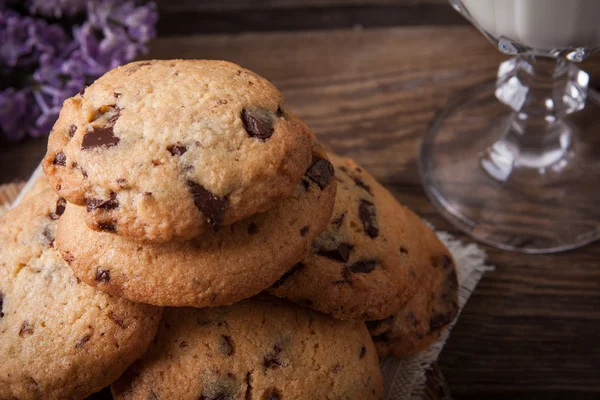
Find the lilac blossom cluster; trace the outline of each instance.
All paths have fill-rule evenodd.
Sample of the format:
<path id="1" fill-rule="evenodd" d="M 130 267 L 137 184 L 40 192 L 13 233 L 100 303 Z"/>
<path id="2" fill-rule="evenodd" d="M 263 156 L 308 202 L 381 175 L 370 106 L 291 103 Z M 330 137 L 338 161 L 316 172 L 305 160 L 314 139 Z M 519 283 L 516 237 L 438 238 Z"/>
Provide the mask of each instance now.
<path id="1" fill-rule="evenodd" d="M 108 70 L 128 62 L 147 50 L 146 45 L 156 34 L 155 28 L 158 17 L 155 3 L 151 1 L 141 2 L 134 0 L 36 0 L 18 1 L 0 0 L 0 135 L 10 140 L 17 140 L 27 135 L 38 136 L 48 134 L 57 117 L 64 100 L 78 92 Z"/>

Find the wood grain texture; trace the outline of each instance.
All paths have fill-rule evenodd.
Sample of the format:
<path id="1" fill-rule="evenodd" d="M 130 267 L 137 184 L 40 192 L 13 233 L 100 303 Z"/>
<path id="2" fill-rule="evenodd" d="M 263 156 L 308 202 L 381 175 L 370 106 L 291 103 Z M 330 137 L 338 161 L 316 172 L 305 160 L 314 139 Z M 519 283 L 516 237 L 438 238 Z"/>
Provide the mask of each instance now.
<path id="1" fill-rule="evenodd" d="M 471 27 L 407 27 L 365 30 L 344 30 L 180 37 L 159 39 L 153 46 L 149 58 L 211 58 L 235 61 L 273 81 L 285 94 L 287 107 L 306 121 L 326 145 L 355 159 L 374 174 L 402 202 L 436 225 L 461 237 L 435 210 L 424 194 L 415 165 L 420 141 L 435 112 L 458 90 L 493 79 L 499 62 L 505 58 Z M 600 332 L 600 242 L 578 250 L 553 256 L 526 256 L 487 248 L 490 263 L 496 265 L 496 271 L 485 276 L 461 316 L 441 357 L 440 363 L 454 399 L 600 399 L 600 348 L 597 344 Z M 19 161 L 37 162 L 36 154 L 42 154 L 46 144 L 39 140 L 35 145 L 24 145 L 27 151 L 0 149 L 0 182 L 14 175 Z M 594 57 L 583 64 L 596 86 L 600 77 L 600 58 Z"/>
<path id="2" fill-rule="evenodd" d="M 304 8 L 309 7 L 324 8 L 344 6 L 368 6 L 391 5 L 411 5 L 434 4 L 447 4 L 448 0 L 232 0 L 210 1 L 186 0 L 157 0 L 158 5 L 162 10 L 169 11 L 180 11 L 235 10 L 278 8 Z"/>
<path id="3" fill-rule="evenodd" d="M 16 143 L 4 142 L 0 139 L 0 184 L 5 183 L 27 180 L 39 163 L 45 154 L 46 148 L 47 138 L 43 137 L 39 138 L 28 138 Z"/>
<path id="4" fill-rule="evenodd" d="M 466 20 L 453 10 L 447 1 L 436 0 L 358 1 L 347 1 L 335 0 L 327 1 L 311 0 L 306 2 L 298 1 L 227 1 L 223 2 L 171 1 L 159 1 L 160 18 L 158 24 L 159 36 L 176 35 L 186 35 L 204 33 L 225 33 L 310 30 L 319 29 L 340 29 L 358 26 L 369 28 L 376 27 L 430 25 L 448 25 L 467 24 Z"/>

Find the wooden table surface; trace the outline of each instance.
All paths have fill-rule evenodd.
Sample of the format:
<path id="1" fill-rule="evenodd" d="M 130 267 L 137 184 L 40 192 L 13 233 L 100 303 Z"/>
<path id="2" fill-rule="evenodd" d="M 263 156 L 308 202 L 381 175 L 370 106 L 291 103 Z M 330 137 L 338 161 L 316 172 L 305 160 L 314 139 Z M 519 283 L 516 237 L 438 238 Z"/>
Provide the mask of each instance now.
<path id="1" fill-rule="evenodd" d="M 441 229 L 447 230 L 468 241 L 439 215 L 428 200 L 420 184 L 416 162 L 421 139 L 436 110 L 442 107 L 453 92 L 493 79 L 502 56 L 474 29 L 458 20 L 438 1 L 407 0 L 398 5 L 388 0 L 364 1 L 365 14 L 375 27 L 352 27 L 361 17 L 345 0 L 330 0 L 323 15 L 315 11 L 324 2 L 311 0 L 313 7 L 290 29 L 259 29 L 267 21 L 252 9 L 248 16 L 232 6 L 242 1 L 228 0 L 216 11 L 208 7 L 199 11 L 191 0 L 177 2 L 177 6 L 167 7 L 161 31 L 164 35 L 153 44 L 148 58 L 207 58 L 231 60 L 253 70 L 269 79 L 285 93 L 287 107 L 304 119 L 326 145 L 338 152 L 353 157 L 369 170 L 403 202 Z M 600 242 L 578 250 L 549 256 L 528 256 L 486 248 L 490 261 L 497 269 L 484 277 L 462 314 L 439 361 L 454 399 L 600 399 L 600 321 Z M 44 138 L 0 147 L 0 183 L 27 177 L 45 152 Z M 272 7 L 272 0 L 262 0 L 261 5 L 268 8 L 270 18 L 294 19 L 289 13 L 299 11 L 300 0 L 285 0 Z M 217 34 L 191 34 L 194 24 L 208 21 L 223 28 Z M 592 58 L 583 64 L 596 87 L 600 78 L 600 58 Z M 414 24 L 402 13 L 417 10 Z M 322 15 L 336 22 L 323 29 Z M 227 23 L 220 25 L 213 21 L 220 12 Z M 404 26 L 391 26 L 394 12 Z M 259 32 L 243 33 L 237 23 Z M 377 12 L 384 23 L 375 24 Z M 430 19 L 423 17 L 423 12 L 431 12 Z M 190 15 L 200 17 L 196 23 Z"/>

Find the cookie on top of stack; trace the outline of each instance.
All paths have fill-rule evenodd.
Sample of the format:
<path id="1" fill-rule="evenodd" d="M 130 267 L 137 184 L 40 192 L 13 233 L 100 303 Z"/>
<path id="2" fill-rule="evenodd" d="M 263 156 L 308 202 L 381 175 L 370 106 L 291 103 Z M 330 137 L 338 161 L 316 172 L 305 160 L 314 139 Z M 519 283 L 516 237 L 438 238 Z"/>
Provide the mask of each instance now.
<path id="1" fill-rule="evenodd" d="M 65 103 L 50 137 L 43 167 L 51 188 L 28 199 L 1 219 L 0 239 L 0 290 L 0 363 L 12 359 L 0 374 L 0 399 L 82 399 L 109 384 L 116 399 L 306 399 L 311 398 L 382 399 L 383 391 L 377 356 L 404 356 L 426 348 L 457 315 L 457 283 L 453 259 L 432 231 L 353 161 L 325 152 L 307 126 L 283 106 L 283 96 L 269 81 L 237 65 L 221 61 L 159 60 L 133 63 L 111 71 Z"/>

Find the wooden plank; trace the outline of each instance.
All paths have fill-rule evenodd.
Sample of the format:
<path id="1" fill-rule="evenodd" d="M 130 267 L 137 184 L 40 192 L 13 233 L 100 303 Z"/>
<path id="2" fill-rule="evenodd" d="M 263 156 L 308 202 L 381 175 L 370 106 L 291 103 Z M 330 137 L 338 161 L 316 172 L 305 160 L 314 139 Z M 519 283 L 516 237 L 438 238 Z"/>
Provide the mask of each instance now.
<path id="1" fill-rule="evenodd" d="M 358 26 L 369 28 L 377 27 L 427 25 L 464 25 L 468 23 L 445 2 L 429 1 L 390 2 L 366 4 L 357 2 L 350 4 L 340 3 L 330 7 L 291 3 L 287 6 L 266 4 L 262 8 L 259 4 L 230 6 L 213 3 L 211 7 L 204 3 L 178 2 L 173 3 L 165 1 L 159 5 L 160 16 L 158 27 L 159 36 L 176 35 L 187 35 L 203 33 L 224 33 L 307 30 L 322 29 L 340 29 Z"/>
<path id="2" fill-rule="evenodd" d="M 18 182 L 23 180 L 27 180 L 40 162 L 46 151 L 47 138 L 43 137 L 38 138 L 28 138 L 16 143 L 9 143 L 0 141 L 0 183 Z"/>
<path id="3" fill-rule="evenodd" d="M 456 91 L 494 78 L 498 63 L 505 58 L 471 27 L 434 28 L 428 27 L 369 30 L 229 35 L 161 39 L 155 44 L 150 55 L 159 58 L 215 58 L 236 61 L 272 80 L 286 95 L 286 106 L 308 122 L 327 146 L 357 159 L 391 190 L 399 199 L 440 228 L 448 230 L 467 240 L 443 220 L 428 201 L 420 184 L 416 163 L 420 140 L 435 112 Z M 441 358 L 441 365 L 454 397 L 458 399 L 543 398 L 592 398 L 600 392 L 597 370 L 600 365 L 600 348 L 596 343 L 600 328 L 600 242 L 576 251 L 552 256 L 525 256 L 487 248 L 491 261 L 498 269 L 486 276 L 462 315 Z M 600 76 L 600 63 L 597 57 L 583 65 L 591 72 L 594 83 Z"/>
<path id="4" fill-rule="evenodd" d="M 186 0 L 158 0 L 157 2 L 160 9 L 170 12 L 175 11 L 239 10 L 275 8 L 301 8 L 316 7 L 321 8 L 345 6 L 356 6 L 405 5 L 438 4 L 443 4 L 449 2 L 446 0 L 232 0 L 210 1 Z"/>

